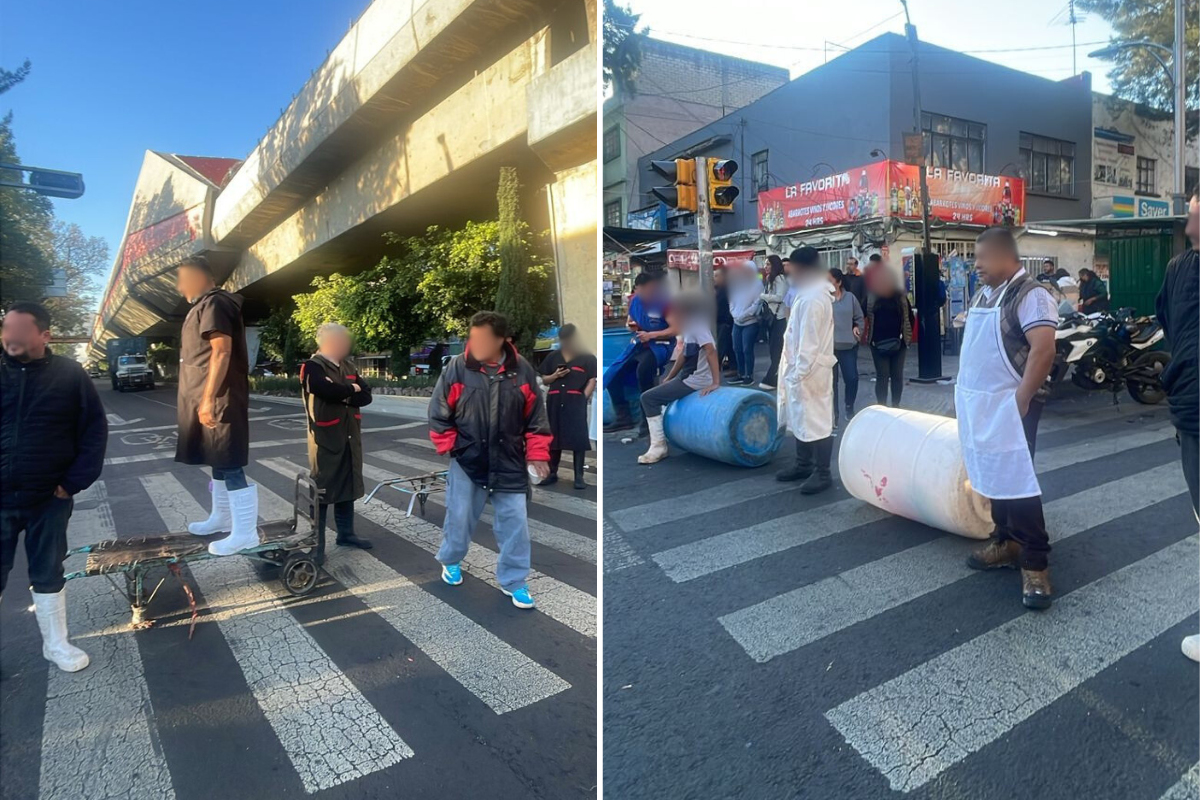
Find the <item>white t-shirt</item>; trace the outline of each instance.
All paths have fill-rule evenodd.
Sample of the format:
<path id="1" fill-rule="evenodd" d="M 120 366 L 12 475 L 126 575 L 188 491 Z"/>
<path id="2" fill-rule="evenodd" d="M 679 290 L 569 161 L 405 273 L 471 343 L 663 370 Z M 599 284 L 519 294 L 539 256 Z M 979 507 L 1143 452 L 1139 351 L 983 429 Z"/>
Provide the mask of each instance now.
<path id="1" fill-rule="evenodd" d="M 700 324 L 687 329 L 679 336 L 674 358 L 683 360 L 683 383 L 690 388 L 698 390 L 706 388 L 714 382 L 707 355 L 703 350 L 704 345 L 715 345 L 715 341 L 711 332 L 706 324 Z"/>

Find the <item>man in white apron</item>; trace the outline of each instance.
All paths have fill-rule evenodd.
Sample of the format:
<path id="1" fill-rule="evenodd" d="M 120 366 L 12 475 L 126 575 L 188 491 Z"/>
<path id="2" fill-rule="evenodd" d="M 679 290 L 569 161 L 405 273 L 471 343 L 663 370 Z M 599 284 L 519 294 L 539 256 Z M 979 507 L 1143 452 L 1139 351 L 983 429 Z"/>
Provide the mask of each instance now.
<path id="1" fill-rule="evenodd" d="M 989 228 L 976 239 L 976 269 L 982 285 L 968 312 L 955 391 L 955 400 L 960 442 L 971 485 L 978 493 L 990 499 L 995 530 L 987 546 L 969 556 L 968 565 L 975 569 L 1021 568 L 1023 604 L 1031 609 L 1048 609 L 1053 595 L 1048 570 L 1049 539 L 1044 520 L 1040 489 L 1033 465 L 1037 426 L 1043 407 L 1042 393 L 1054 359 L 1054 335 L 1058 320 L 1056 303 L 1046 288 L 1023 272 L 1014 237 L 1008 228 Z"/>

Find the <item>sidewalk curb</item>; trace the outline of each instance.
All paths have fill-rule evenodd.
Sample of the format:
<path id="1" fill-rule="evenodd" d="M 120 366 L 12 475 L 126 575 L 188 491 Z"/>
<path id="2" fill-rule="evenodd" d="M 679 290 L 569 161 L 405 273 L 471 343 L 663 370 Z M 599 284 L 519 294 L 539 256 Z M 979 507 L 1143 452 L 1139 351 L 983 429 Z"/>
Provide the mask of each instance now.
<path id="1" fill-rule="evenodd" d="M 369 412 L 387 414 L 412 419 L 427 419 L 427 410 L 430 398 L 389 395 L 375 395 L 371 404 L 367 408 Z M 296 407 L 303 407 L 303 401 L 297 397 L 286 397 L 251 394 L 250 399 L 256 402 L 267 402 Z"/>

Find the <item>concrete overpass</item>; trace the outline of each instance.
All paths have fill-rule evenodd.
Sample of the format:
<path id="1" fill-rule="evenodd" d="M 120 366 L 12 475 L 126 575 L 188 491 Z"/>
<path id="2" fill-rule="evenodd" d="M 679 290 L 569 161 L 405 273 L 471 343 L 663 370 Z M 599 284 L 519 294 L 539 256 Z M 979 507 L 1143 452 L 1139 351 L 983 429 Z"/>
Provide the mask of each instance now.
<path id="1" fill-rule="evenodd" d="M 97 351 L 109 337 L 124 335 L 175 336 L 187 307 L 173 290 L 175 265 L 188 254 L 206 253 L 225 288 L 245 295 L 247 317 L 265 314 L 270 300 L 306 291 L 314 275 L 358 271 L 378 261 L 385 251 L 381 233 L 417 234 L 433 223 L 444 226 L 495 216 L 495 192 L 500 166 L 516 166 L 524 188 L 523 211 L 534 229 L 549 229 L 553 237 L 562 320 L 578 320 L 590 339 L 596 312 L 596 110 L 597 8 L 594 0 L 375 0 L 316 70 L 278 120 L 244 159 L 204 158 L 147 151 L 137 183 L 126 228 L 93 331 L 91 347 Z"/>

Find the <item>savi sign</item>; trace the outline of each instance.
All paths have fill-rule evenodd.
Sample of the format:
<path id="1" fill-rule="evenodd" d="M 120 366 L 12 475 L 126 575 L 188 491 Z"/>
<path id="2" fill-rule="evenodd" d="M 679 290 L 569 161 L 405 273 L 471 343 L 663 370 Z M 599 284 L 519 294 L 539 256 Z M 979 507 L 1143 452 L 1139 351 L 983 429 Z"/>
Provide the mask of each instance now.
<path id="1" fill-rule="evenodd" d="M 759 193 L 759 228 L 768 233 L 894 217 L 908 219 L 920 219 L 919 167 L 893 161 L 881 161 L 823 177 Z M 930 198 L 930 217 L 949 222 L 978 225 L 1021 224 L 1025 208 L 1025 189 L 1022 179 L 1006 176 L 994 176 L 963 172 L 931 166 L 927 170 Z"/>

